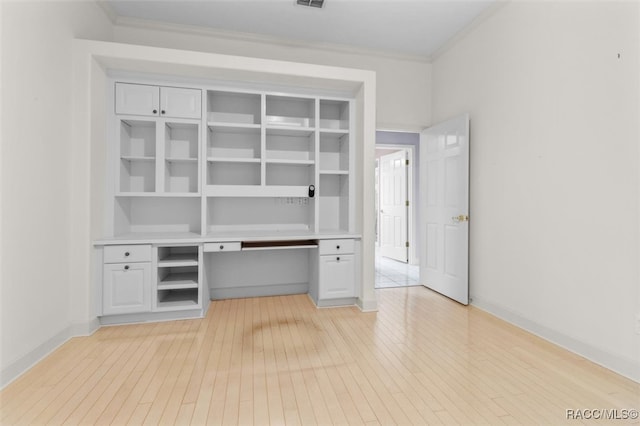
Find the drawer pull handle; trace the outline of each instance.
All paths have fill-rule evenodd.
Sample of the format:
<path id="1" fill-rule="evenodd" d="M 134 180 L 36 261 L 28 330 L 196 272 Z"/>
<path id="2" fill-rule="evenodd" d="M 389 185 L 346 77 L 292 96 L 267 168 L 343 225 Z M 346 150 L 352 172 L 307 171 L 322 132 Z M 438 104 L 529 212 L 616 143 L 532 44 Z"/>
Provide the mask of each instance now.
<path id="1" fill-rule="evenodd" d="M 220 250 L 222 250 L 224 249 L 224 245 L 220 245 L 219 249 L 220 247 Z"/>
<path id="2" fill-rule="evenodd" d="M 157 110 L 155 108 L 153 111 L 153 114 L 157 114 Z"/>
<path id="3" fill-rule="evenodd" d="M 130 256 L 130 252 L 126 252 L 124 253 L 125 257 L 126 257 Z"/>
<path id="4" fill-rule="evenodd" d="M 130 269 L 129 268 L 129 265 L 125 265 L 124 268 L 126 270 Z"/>
<path id="5" fill-rule="evenodd" d="M 340 249 L 340 245 L 337 245 L 336 248 L 338 251 Z"/>
<path id="6" fill-rule="evenodd" d="M 340 261 L 340 257 L 336 257 L 336 261 L 339 262 Z"/>

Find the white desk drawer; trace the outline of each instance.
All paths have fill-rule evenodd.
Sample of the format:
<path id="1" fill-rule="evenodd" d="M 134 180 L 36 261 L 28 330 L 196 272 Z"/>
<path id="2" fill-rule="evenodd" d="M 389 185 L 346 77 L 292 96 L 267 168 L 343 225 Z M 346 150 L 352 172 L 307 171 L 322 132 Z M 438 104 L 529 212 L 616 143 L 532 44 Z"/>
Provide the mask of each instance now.
<path id="1" fill-rule="evenodd" d="M 355 244 L 353 239 L 334 239 L 330 240 L 319 240 L 319 255 L 345 254 L 349 254 L 354 253 Z"/>
<path id="2" fill-rule="evenodd" d="M 204 243 L 204 252 L 218 252 L 237 251 L 241 251 L 241 242 L 217 242 L 215 243 Z"/>
<path id="3" fill-rule="evenodd" d="M 103 256 L 104 263 L 115 263 L 138 262 L 151 262 L 151 245 L 116 245 L 114 246 L 105 246 L 104 249 L 104 258 Z"/>

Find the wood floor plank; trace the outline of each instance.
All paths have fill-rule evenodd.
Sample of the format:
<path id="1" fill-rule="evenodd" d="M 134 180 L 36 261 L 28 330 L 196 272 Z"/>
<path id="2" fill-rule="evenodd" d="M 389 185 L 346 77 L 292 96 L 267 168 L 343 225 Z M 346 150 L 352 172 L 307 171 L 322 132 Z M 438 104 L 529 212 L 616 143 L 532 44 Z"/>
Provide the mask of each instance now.
<path id="1" fill-rule="evenodd" d="M 212 301 L 206 319 L 104 327 L 91 336 L 71 339 L 0 393 L 0 424 L 7 425 L 71 424 L 120 425 L 284 424 L 293 425 L 365 424 L 376 425 L 403 424 L 607 424 L 607 420 L 567 420 L 565 410 L 581 408 L 640 409 L 640 385 L 498 319 L 472 306 L 465 307 L 421 287 L 378 290 L 379 312 L 365 314 L 353 307 L 317 309 L 306 295 Z M 619 424 L 639 424 L 637 419 Z"/>

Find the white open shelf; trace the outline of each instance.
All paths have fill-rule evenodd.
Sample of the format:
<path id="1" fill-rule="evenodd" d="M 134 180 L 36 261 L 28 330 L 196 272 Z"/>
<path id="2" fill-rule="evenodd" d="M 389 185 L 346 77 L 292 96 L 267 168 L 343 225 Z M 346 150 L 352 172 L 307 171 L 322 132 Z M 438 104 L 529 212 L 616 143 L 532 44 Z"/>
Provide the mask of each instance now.
<path id="1" fill-rule="evenodd" d="M 212 197 L 207 199 L 207 233 L 212 233 L 232 231 L 262 231 L 266 232 L 297 231 L 307 232 L 312 228 L 313 204 L 307 197 L 248 197 Z"/>
<path id="2" fill-rule="evenodd" d="M 192 254 L 190 253 L 181 253 L 177 254 L 172 254 L 164 258 L 158 260 L 158 267 L 172 267 L 193 266 L 197 266 L 198 262 L 197 253 Z"/>
<path id="3" fill-rule="evenodd" d="M 319 198 L 319 226 L 321 231 L 333 231 L 348 232 L 349 228 L 349 177 L 346 175 L 339 175 L 320 175 Z"/>
<path id="4" fill-rule="evenodd" d="M 148 235 L 157 234 L 200 234 L 201 228 L 200 214 L 201 206 L 200 197 L 169 197 L 147 196 L 139 197 L 132 196 L 128 197 L 116 197 L 114 205 L 114 237 L 139 233 Z"/>
<path id="5" fill-rule="evenodd" d="M 198 288 L 198 276 L 197 272 L 191 272 L 189 273 L 174 273 L 170 274 L 165 277 L 158 283 L 157 288 L 159 290 L 184 289 Z"/>
<path id="6" fill-rule="evenodd" d="M 207 113 L 206 120 L 215 123 L 223 123 L 227 125 L 260 125 L 261 121 L 261 94 L 235 92 L 216 90 L 211 90 L 207 92 Z"/>
<path id="7" fill-rule="evenodd" d="M 208 132 L 207 153 L 207 157 L 213 158 L 217 157 L 228 158 L 261 158 L 261 135 L 260 128 L 216 127 L 210 126 Z"/>
<path id="8" fill-rule="evenodd" d="M 152 192 L 156 190 L 155 183 L 156 172 L 155 168 L 156 154 L 156 125 L 154 121 L 148 120 L 138 120 L 124 119 L 119 121 L 119 185 L 117 189 L 120 192 Z"/>
<path id="9" fill-rule="evenodd" d="M 159 289 L 157 297 L 157 310 L 169 310 L 190 309 L 194 309 L 198 307 L 198 288 L 193 288 L 191 289 Z"/>
<path id="10" fill-rule="evenodd" d="M 155 162 L 156 158 L 155 157 L 145 156 L 137 156 L 125 155 L 121 155 L 121 159 L 127 161 L 142 161 Z"/>
<path id="11" fill-rule="evenodd" d="M 245 158 L 223 157 L 209 157 L 206 161 L 213 163 L 217 162 L 226 163 L 261 163 L 261 159 L 259 158 Z"/>
<path id="12" fill-rule="evenodd" d="M 349 136 L 344 134 L 334 134 L 321 132 L 320 136 L 319 151 L 319 161 L 318 161 L 321 172 L 328 171 L 343 171 L 348 173 L 350 165 L 349 150 Z"/>
<path id="13" fill-rule="evenodd" d="M 239 186 L 254 185 L 261 185 L 261 164 L 258 162 L 209 162 L 207 169 L 207 185 L 235 185 Z"/>
<path id="14" fill-rule="evenodd" d="M 328 129 L 336 131 L 347 131 L 349 128 L 350 119 L 349 114 L 349 102 L 345 101 L 329 100 L 320 100 L 319 105 L 319 110 L 320 120 L 319 127 L 322 129 Z"/>

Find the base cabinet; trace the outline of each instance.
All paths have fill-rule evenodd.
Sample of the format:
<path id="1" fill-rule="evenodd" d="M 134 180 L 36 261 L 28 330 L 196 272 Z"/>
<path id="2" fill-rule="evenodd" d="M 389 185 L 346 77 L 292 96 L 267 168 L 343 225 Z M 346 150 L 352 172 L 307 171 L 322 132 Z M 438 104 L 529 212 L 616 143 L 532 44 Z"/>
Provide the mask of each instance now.
<path id="1" fill-rule="evenodd" d="M 354 255 L 331 255 L 327 256 L 320 256 L 319 275 L 319 296 L 320 300 L 327 299 L 348 298 L 355 297 L 355 278 Z"/>
<path id="2" fill-rule="evenodd" d="M 103 290 L 103 315 L 110 315 L 149 312 L 151 308 L 151 264 L 146 263 L 117 263 L 104 265 Z"/>
<path id="3" fill-rule="evenodd" d="M 318 272 L 319 276 L 318 287 L 318 299 L 323 300 L 353 298 L 355 296 L 355 257 L 354 253 L 355 247 L 354 240 L 350 239 L 340 239 L 336 240 L 324 240 L 319 242 L 319 263 Z"/>

